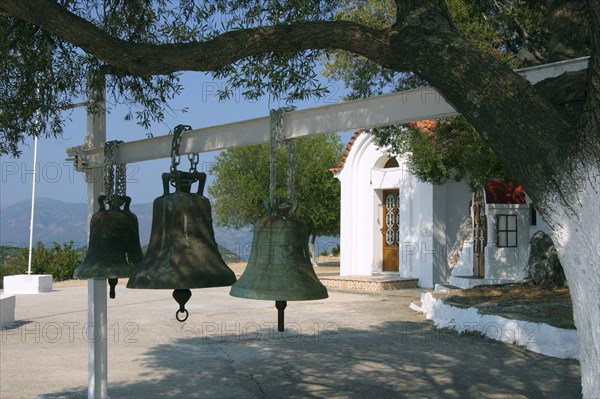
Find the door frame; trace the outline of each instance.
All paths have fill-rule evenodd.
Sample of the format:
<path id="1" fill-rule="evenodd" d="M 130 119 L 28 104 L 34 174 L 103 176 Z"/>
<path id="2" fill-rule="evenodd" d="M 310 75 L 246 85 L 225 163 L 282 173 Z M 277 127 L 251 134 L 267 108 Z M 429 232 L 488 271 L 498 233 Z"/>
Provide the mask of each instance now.
<path id="1" fill-rule="evenodd" d="M 485 204 L 483 192 L 480 188 L 474 194 L 472 207 L 473 211 L 473 276 L 477 277 L 484 278 L 485 274 L 485 249 L 487 245 L 488 234 L 487 227 L 487 217 L 485 213 Z"/>
<path id="2" fill-rule="evenodd" d="M 386 189 L 382 191 L 382 209 L 381 213 L 382 221 L 381 236 L 382 244 L 381 248 L 382 258 L 382 272 L 386 272 L 399 273 L 400 248 L 399 243 L 400 214 L 399 210 L 400 206 L 400 189 Z M 393 202 L 393 207 L 390 214 L 388 211 L 388 196 L 392 194 Z M 387 245 L 388 234 L 393 236 L 393 245 Z M 393 225 L 388 229 L 388 217 Z"/>

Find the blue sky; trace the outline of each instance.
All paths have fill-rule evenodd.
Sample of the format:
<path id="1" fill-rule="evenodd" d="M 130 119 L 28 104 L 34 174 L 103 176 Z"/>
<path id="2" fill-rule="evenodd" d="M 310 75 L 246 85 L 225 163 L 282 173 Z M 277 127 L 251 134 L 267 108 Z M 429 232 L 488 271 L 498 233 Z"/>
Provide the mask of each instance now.
<path id="1" fill-rule="evenodd" d="M 155 136 L 167 134 L 177 124 L 186 124 L 196 128 L 211 126 L 269 115 L 269 110 L 281 107 L 285 103 L 271 102 L 266 98 L 251 102 L 243 99 L 238 93 L 225 102 L 219 102 L 215 93 L 221 83 L 216 81 L 209 75 L 187 72 L 181 76 L 184 92 L 172 103 L 175 109 L 188 108 L 188 112 L 167 116 L 163 124 L 152 126 L 151 131 Z M 70 120 L 66 123 L 63 136 L 58 138 L 40 138 L 38 146 L 38 175 L 36 189 L 36 197 L 46 197 L 68 202 L 85 202 L 87 193 L 84 179 L 82 174 L 73 170 L 72 162 L 67 161 L 66 148 L 82 145 L 86 131 L 86 117 L 84 107 L 71 111 L 69 115 Z M 0 157 L 0 177 L 1 181 L 0 202 L 3 206 L 31 199 L 33 160 L 33 139 L 28 139 L 22 148 L 23 154 L 17 159 L 7 156 Z M 127 192 L 134 202 L 146 203 L 161 195 L 160 174 L 169 170 L 170 159 L 163 159 L 128 165 L 128 183 Z M 125 122 L 123 116 L 128 112 L 124 106 L 114 107 L 108 105 L 112 108 L 107 117 L 107 140 L 121 139 L 127 142 L 144 138 L 148 132 L 133 122 Z M 332 93 L 324 99 L 315 99 L 293 104 L 299 109 L 310 108 L 342 101 L 343 86 L 337 82 L 324 82 Z M 200 163 L 205 171 L 218 152 L 200 154 Z M 187 169 L 187 157 L 182 157 L 181 169 Z M 347 142 L 351 133 L 342 134 L 343 141 Z"/>

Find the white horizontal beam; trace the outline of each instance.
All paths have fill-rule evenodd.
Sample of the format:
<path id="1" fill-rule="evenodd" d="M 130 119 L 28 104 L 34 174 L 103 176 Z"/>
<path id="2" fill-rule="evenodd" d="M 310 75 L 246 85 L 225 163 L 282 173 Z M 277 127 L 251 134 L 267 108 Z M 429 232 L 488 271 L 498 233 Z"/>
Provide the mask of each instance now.
<path id="1" fill-rule="evenodd" d="M 284 132 L 286 138 L 297 138 L 330 133 L 404 123 L 424 119 L 434 119 L 458 114 L 432 87 L 416 89 L 285 113 Z M 180 150 L 181 154 L 198 153 L 236 147 L 268 143 L 270 121 L 268 116 L 259 118 L 188 131 L 183 134 Z M 172 136 L 166 135 L 121 144 L 115 158 L 116 163 L 130 163 L 170 157 Z M 575 71 L 587 68 L 588 57 L 522 69 L 516 71 L 535 84 L 544 79 L 557 76 L 567 71 Z M 103 148 L 87 149 L 76 147 L 67 150 L 68 155 L 77 157 L 78 170 L 101 165 L 103 153 Z"/>
<path id="2" fill-rule="evenodd" d="M 589 56 L 546 64 L 516 70 L 514 71 L 525 77 L 531 84 L 535 84 L 545 79 L 555 77 L 567 72 L 574 72 L 588 68 Z"/>

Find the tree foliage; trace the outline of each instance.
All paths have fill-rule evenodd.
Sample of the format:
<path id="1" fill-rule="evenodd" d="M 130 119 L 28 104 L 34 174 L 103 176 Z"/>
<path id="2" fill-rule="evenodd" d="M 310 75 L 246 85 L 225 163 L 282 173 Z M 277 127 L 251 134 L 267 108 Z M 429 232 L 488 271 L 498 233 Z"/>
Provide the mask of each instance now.
<path id="1" fill-rule="evenodd" d="M 44 246 L 43 242 L 39 242 L 32 248 L 32 261 L 31 270 L 33 274 L 51 274 L 56 282 L 73 278 L 73 272 L 82 263 L 81 252 L 73 248 L 73 242 L 60 244 L 54 243 L 50 246 Z M 17 257 L 7 259 L 2 266 L 2 276 L 18 274 L 24 274 L 28 271 L 29 248 L 21 248 Z"/>
<path id="2" fill-rule="evenodd" d="M 442 184 L 449 180 L 466 181 L 473 191 L 482 187 L 489 178 L 494 177 L 510 180 L 510 174 L 488 145 L 483 141 L 473 127 L 461 117 L 455 117 L 438 120 L 436 124 L 427 129 L 411 124 L 378 128 L 371 131 L 375 138 L 378 145 L 393 154 L 405 154 L 407 158 L 407 167 L 419 180 L 435 184 Z"/>
<path id="3" fill-rule="evenodd" d="M 462 117 L 440 119 L 438 126 L 426 131 L 409 124 L 372 129 L 370 133 L 375 137 L 377 143 L 392 156 L 405 155 L 411 172 L 423 181 L 441 185 L 448 180 L 466 180 L 473 190 L 481 186 L 490 178 L 511 179 L 511 175 L 488 145 L 468 122 Z M 448 0 L 448 10 L 457 29 L 472 45 L 514 68 L 521 67 L 531 63 L 538 63 L 546 58 L 546 44 L 548 36 L 543 17 L 547 6 L 542 2 L 505 1 L 501 2 Z M 425 82 L 414 74 L 390 70 L 364 57 L 358 57 L 345 51 L 336 51 L 324 61 L 324 75 L 341 80 L 351 91 L 347 99 L 361 98 L 424 86 Z M 387 28 L 394 23 L 396 10 L 394 2 L 390 0 L 349 1 L 343 6 L 336 17 L 374 27 Z"/>
<path id="4" fill-rule="evenodd" d="M 214 174 L 215 179 L 208 189 L 210 196 L 214 198 L 213 207 L 217 224 L 238 228 L 251 225 L 266 214 L 262 203 L 269 198 L 269 179 L 270 152 L 268 144 L 252 146 L 225 150 L 219 154 L 210 169 L 210 173 Z M 340 197 L 339 181 L 333 179 L 329 170 L 337 165 L 341 157 L 343 148 L 340 138 L 336 135 L 326 135 L 297 140 L 295 179 L 295 191 L 299 206 L 296 213 L 308 226 L 313 239 L 317 236 L 331 236 L 339 234 Z M 285 148 L 280 147 L 277 155 L 278 167 L 277 176 L 278 198 L 286 198 L 287 160 Z"/>
<path id="5" fill-rule="evenodd" d="M 446 3 L 454 25 L 467 41 L 475 47 L 494 56 L 500 61 L 514 68 L 545 62 L 550 58 L 546 46 L 550 30 L 544 16 L 547 9 L 546 3 L 542 1 L 525 2 L 520 0 L 494 1 L 480 0 L 476 1 L 456 0 L 448 0 Z M 367 58 L 344 51 L 329 52 L 324 59 L 324 75 L 333 79 L 340 80 L 351 90 L 348 99 L 361 98 L 423 86 L 426 82 L 414 74 L 387 68 Z M 396 6 L 393 0 L 346 0 L 341 2 L 336 18 L 354 22 L 377 28 L 390 28 L 396 20 Z"/>
<path id="6" fill-rule="evenodd" d="M 129 107 L 125 120 L 134 120 L 145 128 L 163 120 L 167 111 L 173 111 L 168 103 L 183 90 L 177 72 L 168 73 L 132 75 L 104 63 L 58 35 L 49 33 L 29 22 L 5 16 L 0 13 L 0 135 L 0 155 L 7 154 L 18 156 L 21 152 L 19 148 L 26 136 L 44 134 L 48 136 L 59 136 L 70 114 L 68 110 L 74 103 L 85 101 L 91 86 L 98 84 L 98 78 L 107 77 L 108 104 L 123 104 Z M 137 44 L 156 45 L 174 43 L 191 43 L 210 39 L 228 30 L 265 25 L 279 25 L 302 21 L 316 21 L 331 15 L 333 5 L 328 2 L 299 0 L 283 2 L 270 0 L 256 2 L 244 1 L 224 1 L 206 2 L 182 1 L 175 5 L 166 0 L 145 1 L 95 0 L 62 0 L 57 3 L 114 38 Z M 314 68 L 319 53 L 314 51 L 279 53 L 258 53 L 213 71 L 212 75 L 228 82 L 219 94 L 224 100 L 239 87 L 248 100 L 268 95 L 274 99 L 283 98 L 290 102 L 312 96 L 323 96 L 328 92 L 318 81 Z"/>

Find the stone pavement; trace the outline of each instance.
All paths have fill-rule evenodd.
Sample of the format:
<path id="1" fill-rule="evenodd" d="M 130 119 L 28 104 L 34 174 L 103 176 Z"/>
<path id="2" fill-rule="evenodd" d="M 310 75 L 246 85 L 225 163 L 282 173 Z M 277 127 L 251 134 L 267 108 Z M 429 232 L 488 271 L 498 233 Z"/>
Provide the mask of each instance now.
<path id="1" fill-rule="evenodd" d="M 117 288 L 117 298 L 109 301 L 108 317 L 109 365 L 109 394 L 111 398 L 400 398 L 576 398 L 581 396 L 579 365 L 577 361 L 552 358 L 530 352 L 518 347 L 484 339 L 474 334 L 459 335 L 450 331 L 436 331 L 424 317 L 408 308 L 409 304 L 419 300 L 420 289 L 367 293 L 330 290 L 330 299 L 289 303 L 286 312 L 286 333 L 276 332 L 276 310 L 272 302 L 240 299 L 228 296 L 229 287 L 195 290 L 187 307 L 191 315 L 185 323 L 175 321 L 177 306 L 169 290 L 127 290 L 122 280 Z M 87 286 L 84 281 L 73 284 L 55 284 L 54 291 L 46 294 L 17 296 L 16 326 L 2 330 L 0 348 L 0 399 L 34 398 L 42 394 L 47 398 L 87 398 Z"/>

